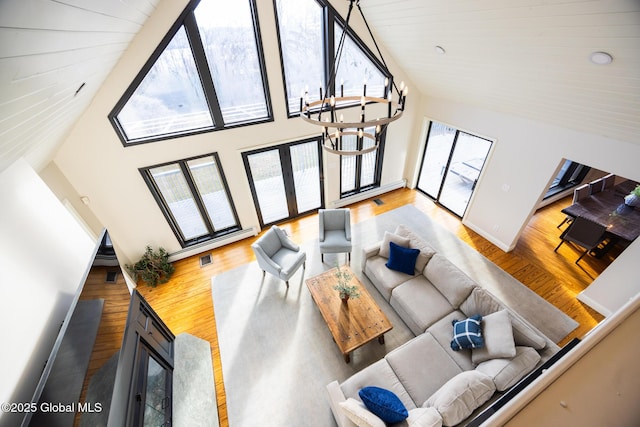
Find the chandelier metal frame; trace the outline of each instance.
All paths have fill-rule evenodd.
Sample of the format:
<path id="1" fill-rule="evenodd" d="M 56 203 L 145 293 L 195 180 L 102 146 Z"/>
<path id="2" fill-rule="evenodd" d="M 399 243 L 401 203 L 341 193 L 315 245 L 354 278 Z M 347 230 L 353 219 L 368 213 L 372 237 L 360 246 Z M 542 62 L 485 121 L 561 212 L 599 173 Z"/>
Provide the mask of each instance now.
<path id="1" fill-rule="evenodd" d="M 364 22 L 387 74 L 390 74 L 386 63 L 359 4 L 360 0 L 348 0 L 350 3 L 342 34 L 339 42 L 330 76 L 323 92 L 320 87 L 320 100 L 309 102 L 308 88 L 302 95 L 300 101 L 300 117 L 305 121 L 322 128 L 323 142 L 323 149 L 328 152 L 341 155 L 357 155 L 369 153 L 378 149 L 381 137 L 386 131 L 388 125 L 401 117 L 404 111 L 408 90 L 403 81 L 398 88 L 393 81 L 385 77 L 384 97 L 366 96 L 366 82 L 365 82 L 362 96 L 344 96 L 342 86 L 340 96 L 332 95 L 328 96 L 330 90 L 335 92 L 336 75 L 340 62 L 354 4 L 356 5 Z M 354 150 L 343 149 L 342 136 L 357 136 L 358 140 L 357 147 L 363 147 L 362 138 L 368 138 L 375 143 L 370 147 Z M 356 108 L 359 102 L 361 110 L 359 121 L 349 121 L 345 122 L 342 116 L 338 117 L 335 109 L 340 107 L 351 108 Z M 386 106 L 387 116 L 373 119 L 366 119 L 366 105 Z M 374 133 L 365 132 L 364 129 L 374 127 Z M 393 92 L 394 88 L 397 95 L 397 101 L 393 101 Z"/>

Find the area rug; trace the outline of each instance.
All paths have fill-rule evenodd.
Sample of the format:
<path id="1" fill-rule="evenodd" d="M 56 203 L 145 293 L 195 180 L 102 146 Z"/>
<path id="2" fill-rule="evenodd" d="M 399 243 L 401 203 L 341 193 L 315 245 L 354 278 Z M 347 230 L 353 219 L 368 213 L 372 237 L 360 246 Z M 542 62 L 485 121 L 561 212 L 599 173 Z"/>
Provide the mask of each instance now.
<path id="1" fill-rule="evenodd" d="M 372 342 L 352 352 L 350 364 L 345 363 L 303 281 L 335 266 L 337 262 L 344 262 L 344 255 L 325 255 L 325 263 L 321 262 L 316 240 L 302 243 L 307 255 L 306 270 L 297 272 L 290 281 L 288 290 L 283 282 L 269 275 L 263 281 L 261 268 L 254 262 L 216 276 L 212 278 L 212 293 L 220 348 L 229 422 L 229 426 L 336 426 L 328 404 L 325 386 L 333 380 L 341 381 L 381 358 L 390 351 L 411 339 L 413 335 L 360 270 L 362 248 L 380 240 L 386 230 L 393 231 L 398 224 L 405 224 L 430 243 L 435 249 L 449 257 L 460 267 L 470 264 L 464 271 L 476 280 L 557 343 L 576 327 L 577 323 L 498 268 L 451 233 L 435 223 L 413 206 L 407 205 L 352 226 L 354 246 L 351 263 L 352 269 L 395 327 L 385 335 L 385 343 Z"/>

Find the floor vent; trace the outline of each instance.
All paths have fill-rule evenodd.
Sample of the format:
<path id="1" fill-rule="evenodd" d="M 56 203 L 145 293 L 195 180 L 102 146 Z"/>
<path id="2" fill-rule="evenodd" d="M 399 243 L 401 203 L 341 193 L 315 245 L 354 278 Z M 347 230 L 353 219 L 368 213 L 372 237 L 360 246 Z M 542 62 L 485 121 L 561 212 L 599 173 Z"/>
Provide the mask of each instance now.
<path id="1" fill-rule="evenodd" d="M 117 281 L 117 277 L 118 273 L 115 271 L 109 271 L 106 273 L 105 282 L 108 283 L 116 283 Z"/>
<path id="2" fill-rule="evenodd" d="M 207 265 L 212 264 L 212 256 L 211 254 L 207 254 L 200 257 L 200 267 L 203 267 Z"/>
<path id="3" fill-rule="evenodd" d="M 377 198 L 373 200 L 374 203 L 379 206 L 384 204 L 384 202 L 379 198 Z"/>

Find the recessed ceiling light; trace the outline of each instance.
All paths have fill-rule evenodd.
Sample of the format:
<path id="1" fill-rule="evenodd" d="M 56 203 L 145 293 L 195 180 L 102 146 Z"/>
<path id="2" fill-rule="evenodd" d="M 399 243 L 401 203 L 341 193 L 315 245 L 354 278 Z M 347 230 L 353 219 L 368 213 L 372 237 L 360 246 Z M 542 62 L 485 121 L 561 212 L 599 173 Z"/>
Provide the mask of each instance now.
<path id="1" fill-rule="evenodd" d="M 613 60 L 612 56 L 609 53 L 605 52 L 593 52 L 590 56 L 590 58 L 591 62 L 595 64 L 602 65 L 610 64 Z"/>
<path id="2" fill-rule="evenodd" d="M 446 52 L 444 48 L 440 46 L 435 46 L 434 50 L 435 50 L 436 53 L 441 54 L 445 54 Z"/>

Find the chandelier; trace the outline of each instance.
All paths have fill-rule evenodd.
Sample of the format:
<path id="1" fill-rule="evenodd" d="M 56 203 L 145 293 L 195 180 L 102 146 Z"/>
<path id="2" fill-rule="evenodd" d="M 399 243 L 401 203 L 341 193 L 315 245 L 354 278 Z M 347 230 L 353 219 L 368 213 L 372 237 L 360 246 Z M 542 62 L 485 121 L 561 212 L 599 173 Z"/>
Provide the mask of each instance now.
<path id="1" fill-rule="evenodd" d="M 319 100 L 310 102 L 307 88 L 300 97 L 300 117 L 307 122 L 322 128 L 323 142 L 323 149 L 328 152 L 341 155 L 359 155 L 374 151 L 379 147 L 380 139 L 385 132 L 388 125 L 402 116 L 405 106 L 408 90 L 403 81 L 398 88 L 392 80 L 385 78 L 384 85 L 384 93 L 382 97 L 367 95 L 367 81 L 363 84 L 362 95 L 350 96 L 344 96 L 344 83 L 340 84 L 339 97 L 336 93 L 336 74 L 338 70 L 354 4 L 358 9 L 387 73 L 388 69 L 383 57 L 360 7 L 359 0 L 348 0 L 350 3 L 344 27 L 338 45 L 332 69 L 325 88 L 319 87 Z M 343 144 L 343 137 L 357 137 L 357 142 L 353 150 L 353 144 Z M 344 113 L 337 114 L 340 108 L 344 108 Z M 363 143 L 366 138 L 369 144 Z M 347 114 L 346 120 L 343 114 Z"/>

